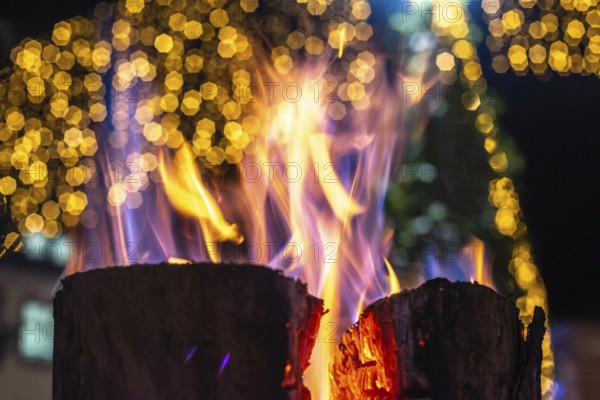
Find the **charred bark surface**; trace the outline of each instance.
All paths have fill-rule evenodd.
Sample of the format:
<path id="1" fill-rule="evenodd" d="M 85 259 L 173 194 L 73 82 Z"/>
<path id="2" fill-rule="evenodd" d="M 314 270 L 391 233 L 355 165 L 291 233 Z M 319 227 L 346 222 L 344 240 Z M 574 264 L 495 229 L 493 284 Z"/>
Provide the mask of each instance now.
<path id="1" fill-rule="evenodd" d="M 247 265 L 159 265 L 107 269 L 75 274 L 63 280 L 63 287 L 54 300 L 55 326 L 53 400 L 142 400 L 187 399 L 230 400 L 245 399 L 310 399 L 309 391 L 303 387 L 301 378 L 314 344 L 323 310 L 322 301 L 307 294 L 306 286 L 267 268 Z"/>

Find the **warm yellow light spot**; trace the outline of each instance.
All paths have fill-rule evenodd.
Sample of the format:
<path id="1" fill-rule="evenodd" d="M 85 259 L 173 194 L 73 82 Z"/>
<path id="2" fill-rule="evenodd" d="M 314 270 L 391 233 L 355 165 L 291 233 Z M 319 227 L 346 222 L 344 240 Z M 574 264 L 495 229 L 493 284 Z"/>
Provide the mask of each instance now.
<path id="1" fill-rule="evenodd" d="M 516 269 L 515 273 L 515 277 L 518 285 L 523 289 L 527 289 L 532 287 L 536 283 L 537 277 L 537 268 L 534 264 L 525 262 L 527 263 L 519 263 Z"/>
<path id="2" fill-rule="evenodd" d="M 77 126 L 81 124 L 84 118 L 84 113 L 81 109 L 76 106 L 70 106 L 64 118 L 67 123 L 71 125 Z"/>
<path id="3" fill-rule="evenodd" d="M 195 137 L 192 142 L 193 149 L 196 154 L 200 155 L 205 156 L 212 145 L 212 141 L 208 138 L 200 137 Z"/>
<path id="4" fill-rule="evenodd" d="M 173 91 L 178 91 L 182 88 L 183 84 L 183 78 L 181 74 L 177 72 L 173 71 L 168 74 L 165 78 L 165 86 L 168 90 Z"/>
<path id="5" fill-rule="evenodd" d="M 581 39 L 584 35 L 586 33 L 586 29 L 584 25 L 581 21 L 577 20 L 572 20 L 574 21 L 569 22 L 567 26 L 566 33 L 571 37 L 575 39 Z"/>
<path id="6" fill-rule="evenodd" d="M 307 53 L 311 55 L 318 55 L 322 54 L 325 48 L 324 41 L 319 38 L 315 36 L 310 36 L 312 37 L 307 38 L 305 44 L 305 48 Z"/>
<path id="7" fill-rule="evenodd" d="M 112 30 L 113 36 L 119 39 L 128 39 L 131 32 L 131 25 L 125 20 L 122 19 L 117 21 L 113 24 Z"/>
<path id="8" fill-rule="evenodd" d="M 225 161 L 226 161 L 231 164 L 235 164 L 240 163 L 243 157 L 243 153 L 242 150 L 233 145 L 231 146 L 227 146 L 225 150 L 224 155 Z"/>
<path id="9" fill-rule="evenodd" d="M 588 47 L 593 56 L 600 56 L 600 35 L 596 35 L 596 36 L 591 37 L 588 44 Z"/>
<path id="10" fill-rule="evenodd" d="M 204 100 L 215 100 L 219 92 L 219 87 L 214 83 L 210 81 L 206 82 L 201 85 L 201 89 L 200 91 Z"/>
<path id="11" fill-rule="evenodd" d="M 574 0 L 560 0 L 560 4 L 562 7 L 564 9 L 569 11 L 574 10 L 574 4 L 573 6 Z"/>
<path id="12" fill-rule="evenodd" d="M 225 159 L 224 151 L 220 148 L 220 147 L 217 146 L 213 147 L 207 152 L 206 157 L 207 162 L 213 165 L 218 165 L 222 164 Z"/>
<path id="13" fill-rule="evenodd" d="M 36 213 L 34 213 L 27 216 L 25 221 L 25 225 L 30 232 L 35 233 L 39 232 L 43 229 L 44 225 L 44 220 L 42 216 Z"/>
<path id="14" fill-rule="evenodd" d="M 302 32 L 298 31 L 294 31 L 288 35 L 286 43 L 291 49 L 295 49 L 296 50 L 300 49 L 304 46 L 306 38 L 304 34 Z"/>
<path id="15" fill-rule="evenodd" d="M 220 42 L 218 46 L 218 52 L 221 57 L 226 58 L 231 58 L 236 54 L 237 48 L 236 44 L 234 40 L 227 39 L 220 41 Z"/>
<path id="16" fill-rule="evenodd" d="M 500 173 L 505 171 L 508 167 L 508 160 L 507 156 L 505 152 L 500 152 L 492 155 L 489 160 L 489 164 L 492 169 L 497 173 Z"/>
<path id="17" fill-rule="evenodd" d="M 67 170 L 66 179 L 67 183 L 73 187 L 81 185 L 84 182 L 85 178 L 85 173 L 82 167 L 74 167 Z"/>
<path id="18" fill-rule="evenodd" d="M 184 140 L 182 132 L 176 129 L 172 129 L 167 131 L 167 137 L 166 142 L 167 146 L 174 149 L 178 148 L 183 144 Z"/>
<path id="19" fill-rule="evenodd" d="M 494 19 L 489 22 L 489 30 L 493 37 L 502 37 L 506 32 L 506 30 L 501 20 L 499 19 Z"/>
<path id="20" fill-rule="evenodd" d="M 164 132 L 163 131 L 162 125 L 159 124 L 155 122 L 152 122 L 144 126 L 143 133 L 144 136 L 148 141 L 153 142 L 160 140 L 163 136 Z"/>
<path id="21" fill-rule="evenodd" d="M 455 59 L 453 55 L 451 53 L 447 52 L 443 52 L 436 57 L 436 64 L 438 68 L 442 71 L 447 72 L 452 70 L 455 66 Z"/>
<path id="22" fill-rule="evenodd" d="M 188 22 L 187 22 L 183 31 L 185 36 L 189 39 L 198 39 L 203 33 L 203 29 L 202 24 L 198 21 L 193 20 Z"/>
<path id="23" fill-rule="evenodd" d="M 52 220 L 48 221 L 46 221 L 45 225 L 41 232 L 43 236 L 50 238 L 52 238 L 56 237 L 62 232 L 62 228 L 60 224 L 56 221 Z"/>
<path id="24" fill-rule="evenodd" d="M 25 124 L 25 120 L 24 116 L 19 109 L 13 109 L 12 111 L 8 110 L 6 117 L 6 123 L 9 128 L 14 131 L 18 131 L 22 129 Z"/>
<path id="25" fill-rule="evenodd" d="M 46 219 L 51 220 L 57 219 L 60 215 L 60 209 L 58 204 L 54 201 L 48 201 L 43 204 L 42 209 L 42 214 Z"/>
<path id="26" fill-rule="evenodd" d="M 586 18 L 586 22 L 593 28 L 600 28 L 600 10 L 596 9 L 587 13 Z"/>
<path id="27" fill-rule="evenodd" d="M 230 20 L 228 13 L 224 10 L 220 8 L 213 10 L 210 14 L 209 20 L 212 25 L 217 28 L 221 28 L 224 27 L 229 24 Z"/>
<path id="28" fill-rule="evenodd" d="M 241 125 L 239 123 L 235 122 L 228 122 L 225 126 L 224 130 L 224 134 L 228 139 L 233 140 L 237 139 L 238 138 L 243 134 L 243 130 Z"/>
<path id="29" fill-rule="evenodd" d="M 233 120 L 239 118 L 241 114 L 242 110 L 240 104 L 234 101 L 229 101 L 231 102 L 228 102 L 223 106 L 222 113 L 225 118 L 229 120 Z"/>
<path id="30" fill-rule="evenodd" d="M 548 63 L 553 70 L 560 72 L 566 72 L 569 67 L 569 60 L 568 47 L 564 42 L 558 41 L 551 44 L 548 60 Z"/>
<path id="31" fill-rule="evenodd" d="M 162 34 L 156 37 L 154 45 L 157 50 L 161 53 L 168 53 L 173 49 L 174 45 L 173 38 L 170 36 L 166 34 Z"/>
<path id="32" fill-rule="evenodd" d="M 107 110 L 105 105 L 101 103 L 95 103 L 90 106 L 89 115 L 91 120 L 95 122 L 100 122 L 104 121 L 107 116 Z"/>
<path id="33" fill-rule="evenodd" d="M 499 209 L 496 214 L 495 221 L 496 226 L 499 232 L 506 236 L 511 236 L 517 229 L 517 222 L 514 215 L 512 210 L 506 209 Z"/>
<path id="34" fill-rule="evenodd" d="M 15 191 L 17 186 L 16 184 L 16 180 L 13 178 L 9 176 L 4 176 L 6 177 L 0 178 L 0 193 L 5 196 L 12 195 Z"/>
<path id="35" fill-rule="evenodd" d="M 169 17 L 169 21 L 168 22 L 169 26 L 172 30 L 177 32 L 181 32 L 185 29 L 187 22 L 187 17 L 181 13 L 174 13 Z"/>
<path id="36" fill-rule="evenodd" d="M 504 13 L 502 17 L 502 23 L 504 27 L 507 31 L 513 31 L 520 28 L 524 21 L 524 16 L 523 12 L 517 9 L 513 9 Z"/>
<path id="37" fill-rule="evenodd" d="M 175 112 L 179 106 L 179 100 L 177 96 L 169 93 L 162 96 L 160 103 L 162 109 L 166 112 Z"/>
<path id="38" fill-rule="evenodd" d="M 122 205 L 125 201 L 128 193 L 125 186 L 121 183 L 116 183 L 112 185 L 109 189 L 107 199 L 110 204 L 114 206 L 118 206 Z"/>
<path id="39" fill-rule="evenodd" d="M 75 55 L 68 51 L 64 51 L 60 53 L 60 54 L 57 61 L 56 60 L 56 65 L 63 70 L 70 70 L 75 64 Z"/>
<path id="40" fill-rule="evenodd" d="M 453 53 L 459 58 L 464 59 L 468 59 L 472 57 L 474 53 L 474 48 L 472 44 L 466 40 L 462 39 L 457 41 L 453 44 L 452 49 Z"/>
<path id="41" fill-rule="evenodd" d="M 97 44 L 94 49 L 92 53 L 92 59 L 93 65 L 95 70 L 99 72 L 106 72 L 107 68 L 110 63 L 111 57 L 111 45 L 105 42 L 100 42 L 102 43 Z"/>
<path id="42" fill-rule="evenodd" d="M 368 83 L 372 82 L 375 77 L 375 72 L 372 66 L 362 60 L 359 54 L 359 58 L 358 58 L 350 64 L 349 74 L 353 76 L 358 79 L 362 83 Z"/>
<path id="43" fill-rule="evenodd" d="M 508 57 L 510 61 L 512 67 L 517 71 L 523 71 L 527 67 L 528 63 L 527 55 L 526 50 L 523 46 L 519 45 L 514 45 L 509 48 L 508 53 Z"/>
<path id="44" fill-rule="evenodd" d="M 358 20 L 366 20 L 371 14 L 371 9 L 370 5 L 367 1 L 363 1 L 362 0 L 355 2 L 352 6 L 352 16 Z"/>
<path id="45" fill-rule="evenodd" d="M 46 164 L 40 161 L 34 161 L 32 164 L 26 167 L 21 170 L 19 176 L 22 182 L 26 184 L 33 184 L 37 182 L 42 182 L 46 180 L 48 176 L 48 170 Z"/>
<path id="46" fill-rule="evenodd" d="M 205 118 L 201 120 L 196 124 L 196 134 L 200 136 L 200 137 L 209 138 L 214 134 L 216 130 L 215 123 L 211 120 L 207 118 Z"/>
<path id="47" fill-rule="evenodd" d="M 128 13 L 133 14 L 137 14 L 143 11 L 145 4 L 144 0 L 126 0 L 125 7 Z"/>
<path id="48" fill-rule="evenodd" d="M 201 71 L 203 69 L 204 65 L 204 61 L 203 57 L 198 54 L 190 54 L 186 57 L 185 62 L 185 69 L 190 73 L 197 73 Z"/>
<path id="49" fill-rule="evenodd" d="M 199 110 L 202 102 L 202 98 L 201 94 L 197 91 L 192 90 L 185 93 L 184 97 L 181 103 L 181 109 L 184 114 L 188 116 L 192 116 L 196 114 Z"/>
<path id="50" fill-rule="evenodd" d="M 301 2 L 307 3 L 307 7 L 306 8 L 311 15 L 316 16 L 322 15 L 327 11 L 327 7 L 330 2 L 331 1 L 325 0 L 300 0 L 299 3 L 303 3 Z"/>
<path id="51" fill-rule="evenodd" d="M 293 68 L 294 64 L 292 58 L 288 55 L 283 54 L 277 57 L 274 62 L 274 66 L 277 71 L 278 72 L 283 75 L 288 74 Z"/>
<path id="52" fill-rule="evenodd" d="M 463 70 L 465 77 L 470 81 L 477 81 L 482 75 L 482 71 L 481 67 L 479 63 L 475 61 L 469 61 L 464 65 Z"/>
<path id="53" fill-rule="evenodd" d="M 82 131 L 76 128 L 69 128 L 64 134 L 64 139 L 63 139 L 66 144 L 71 147 L 78 147 L 81 143 L 83 139 Z"/>
<path id="54" fill-rule="evenodd" d="M 141 156 L 140 161 L 140 165 L 142 170 L 146 172 L 154 171 L 157 168 L 158 164 L 157 156 L 151 153 L 145 153 Z"/>
<path id="55" fill-rule="evenodd" d="M 556 31 L 557 30 L 559 25 L 557 16 L 553 14 L 547 14 L 542 17 L 542 18 L 541 22 L 546 31 L 551 33 Z"/>
<path id="56" fill-rule="evenodd" d="M 547 31 L 546 26 L 540 21 L 535 21 L 530 24 L 529 29 L 529 34 L 535 39 L 541 39 L 546 35 Z"/>
<path id="57" fill-rule="evenodd" d="M 60 22 L 55 25 L 52 36 L 52 41 L 58 46 L 65 46 L 69 43 L 71 39 L 72 31 L 71 25 L 67 22 Z"/>
<path id="58" fill-rule="evenodd" d="M 487 152 L 491 154 L 492 153 L 497 149 L 497 143 L 495 139 L 488 137 L 484 142 L 484 147 Z"/>
<path id="59" fill-rule="evenodd" d="M 373 30 L 372 26 L 365 22 L 359 22 L 355 27 L 355 37 L 360 41 L 365 41 L 369 40 L 372 36 L 373 34 Z"/>
<path id="60" fill-rule="evenodd" d="M 533 63 L 543 63 L 546 59 L 547 54 L 546 52 L 546 48 L 540 44 L 536 44 L 529 49 L 529 57 Z"/>
<path id="61" fill-rule="evenodd" d="M 353 101 L 359 101 L 363 99 L 365 97 L 366 93 L 364 85 L 359 82 L 352 82 L 354 83 L 349 84 L 347 88 L 347 96 Z"/>
<path id="62" fill-rule="evenodd" d="M 259 0 L 240 0 L 240 6 L 245 12 L 250 13 L 254 12 L 258 7 L 259 4 Z"/>

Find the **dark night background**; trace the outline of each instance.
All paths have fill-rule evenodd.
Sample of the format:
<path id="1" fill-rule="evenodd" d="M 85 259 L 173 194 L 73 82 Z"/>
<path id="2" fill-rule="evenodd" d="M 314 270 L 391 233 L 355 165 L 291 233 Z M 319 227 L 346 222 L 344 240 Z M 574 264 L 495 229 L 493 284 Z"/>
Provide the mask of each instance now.
<path id="1" fill-rule="evenodd" d="M 569 76 L 565 77 L 554 76 L 545 83 L 530 74 L 520 78 L 510 72 L 500 75 L 491 71 L 489 57 L 484 45 L 479 49 L 484 73 L 491 87 L 496 88 L 506 102 L 506 111 L 501 120 L 502 130 L 512 136 L 523 154 L 526 162 L 524 173 L 516 179 L 517 187 L 537 262 L 548 289 L 551 312 L 555 318 L 600 318 L 598 310 L 600 303 L 600 266 L 596 231 L 600 228 L 600 203 L 593 193 L 596 185 L 600 184 L 598 173 L 600 142 L 600 79 L 596 77 Z M 31 0 L 27 1 L 4 1 L 0 9 L 0 66 L 9 66 L 9 52 L 22 38 L 50 34 L 55 22 L 78 15 L 88 15 L 97 0 Z"/>

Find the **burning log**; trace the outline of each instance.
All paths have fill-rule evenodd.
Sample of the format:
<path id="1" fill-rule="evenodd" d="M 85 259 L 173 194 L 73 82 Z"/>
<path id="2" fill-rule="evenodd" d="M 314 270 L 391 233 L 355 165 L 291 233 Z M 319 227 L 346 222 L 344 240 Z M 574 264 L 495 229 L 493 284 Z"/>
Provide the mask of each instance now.
<path id="1" fill-rule="evenodd" d="M 486 399 L 517 400 L 541 399 L 540 376 L 545 317 L 544 312 L 537 308 L 525 342 L 518 310 L 512 302 L 485 286 L 466 283 L 451 283 L 443 278 L 428 282 L 416 290 L 407 291 L 376 302 L 365 310 L 357 323 L 344 334 L 331 369 L 333 400 L 413 399 L 476 400 Z"/>
<path id="2" fill-rule="evenodd" d="M 306 285 L 266 268 L 246 265 L 157 265 L 106 269 L 74 274 L 63 280 L 63 287 L 54 300 L 55 327 L 53 393 L 53 400 L 222 399 L 311 399 L 301 380 L 314 344 L 323 310 L 322 301 L 307 294 Z"/>

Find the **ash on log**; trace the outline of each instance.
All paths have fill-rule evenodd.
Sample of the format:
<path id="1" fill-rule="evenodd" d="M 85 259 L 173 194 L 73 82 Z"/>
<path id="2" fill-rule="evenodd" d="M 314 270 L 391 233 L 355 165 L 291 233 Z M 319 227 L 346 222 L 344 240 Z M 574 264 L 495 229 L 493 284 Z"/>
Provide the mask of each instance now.
<path id="1" fill-rule="evenodd" d="M 306 286 L 267 268 L 247 265 L 159 265 L 103 269 L 72 275 L 63 280 L 62 290 L 55 296 L 54 307 L 55 326 L 53 400 L 124 400 L 205 399 L 209 400 L 268 399 L 309 399 L 310 395 L 302 383 L 302 373 L 307 366 L 323 311 L 322 301 L 307 294 Z"/>
<path id="2" fill-rule="evenodd" d="M 426 283 L 418 289 L 407 291 L 376 302 L 365 310 L 356 324 L 344 335 L 331 367 L 333 400 L 374 400 L 403 399 L 460 400 L 536 400 L 541 398 L 540 378 L 545 316 L 540 308 L 536 309 L 525 342 L 518 310 L 514 304 L 488 287 L 467 283 L 451 283 L 444 279 L 437 279 Z"/>

